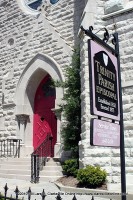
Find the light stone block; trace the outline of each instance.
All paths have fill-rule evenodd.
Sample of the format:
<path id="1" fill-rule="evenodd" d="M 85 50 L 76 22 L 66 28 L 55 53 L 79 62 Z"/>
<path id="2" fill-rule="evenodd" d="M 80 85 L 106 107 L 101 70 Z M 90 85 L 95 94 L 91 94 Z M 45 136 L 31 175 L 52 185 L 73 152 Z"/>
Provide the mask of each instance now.
<path id="1" fill-rule="evenodd" d="M 120 10 L 124 8 L 123 1 L 124 0 L 108 0 L 105 4 L 105 14 L 107 14 Z"/>

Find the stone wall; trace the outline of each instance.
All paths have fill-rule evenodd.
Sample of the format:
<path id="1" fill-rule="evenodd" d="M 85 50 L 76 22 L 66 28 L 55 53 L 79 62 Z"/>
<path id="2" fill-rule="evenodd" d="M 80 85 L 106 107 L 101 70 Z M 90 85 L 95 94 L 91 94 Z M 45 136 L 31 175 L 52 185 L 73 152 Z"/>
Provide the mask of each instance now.
<path id="1" fill-rule="evenodd" d="M 113 16 L 113 15 L 109 18 L 107 19 L 106 17 L 104 18 L 106 27 L 112 32 L 116 31 L 119 35 L 120 60 L 121 68 L 122 84 L 123 92 L 122 90 L 123 98 L 123 108 L 124 126 L 125 144 L 126 168 L 126 172 L 127 184 L 129 184 L 133 183 L 132 178 L 132 172 L 133 158 L 132 154 L 133 146 L 133 136 L 132 115 L 132 109 L 133 89 L 133 79 L 131 73 L 132 75 L 133 68 L 132 70 L 133 55 L 132 50 L 133 52 L 133 40 L 132 36 L 133 32 L 133 24 L 132 20 L 133 14 L 133 10 L 129 10 L 128 12 L 121 11 L 121 14 L 116 15 L 118 16 Z M 116 168 L 116 169 L 119 168 L 119 154 L 114 154 L 114 156 L 112 166 Z"/>
<path id="2" fill-rule="evenodd" d="M 0 2 L 0 25 L 1 30 L 0 33 L 0 46 L 1 44 L 0 53 L 0 101 L 2 102 L 0 106 L 0 120 L 1 124 L 0 129 L 0 135 L 2 138 L 7 137 L 16 137 L 17 127 L 18 129 L 17 119 L 15 115 L 15 103 L 14 97 L 16 93 L 16 89 L 19 81 L 26 67 L 29 63 L 35 56 L 39 54 L 46 55 L 50 57 L 56 62 L 63 73 L 66 65 L 70 64 L 71 60 L 71 56 L 73 47 L 75 45 L 80 24 L 80 18 L 82 14 L 84 6 L 84 2 L 71 0 L 67 1 L 61 0 L 46 13 L 42 12 L 36 15 L 31 15 L 24 12 L 21 8 L 21 4 L 16 0 L 9 1 L 11 0 L 4 1 L 4 0 Z"/>
<path id="3" fill-rule="evenodd" d="M 90 146 L 90 108 L 89 85 L 88 49 L 87 44 L 88 37 L 87 37 L 80 32 L 79 28 L 81 24 L 86 28 L 90 26 L 94 26 L 94 32 L 98 32 L 100 38 L 103 34 L 102 29 L 105 25 L 111 34 L 116 30 L 119 34 L 120 45 L 121 65 L 122 75 L 123 97 L 124 120 L 125 130 L 125 144 L 127 179 L 132 181 L 131 177 L 133 160 L 133 145 L 132 141 L 133 129 L 132 120 L 133 116 L 132 112 L 133 104 L 133 94 L 132 65 L 133 57 L 132 53 L 133 49 L 133 24 L 132 20 L 133 14 L 131 5 L 133 1 L 120 1 L 120 3 L 116 10 L 113 10 L 114 3 L 119 1 L 115 1 L 96 0 L 92 1 L 80 0 L 61 0 L 54 6 L 50 7 L 47 11 L 41 10 L 41 12 L 36 15 L 30 15 L 20 8 L 17 0 L 1 0 L 0 5 L 0 71 L 0 138 L 11 137 L 16 137 L 18 128 L 17 119 L 15 113 L 16 106 L 15 97 L 18 84 L 29 63 L 38 55 L 44 55 L 50 57 L 59 67 L 59 68 L 64 76 L 65 66 L 70 64 L 73 47 L 80 42 L 81 52 L 81 87 L 82 126 L 81 140 L 79 144 L 80 158 L 80 168 L 88 164 L 100 165 L 107 170 L 109 176 L 108 179 L 111 182 L 120 182 L 120 168 L 119 149 L 106 148 L 100 147 L 99 148 Z M 105 4 L 111 2 L 109 5 L 107 11 Z M 33 126 L 30 120 L 29 121 L 29 126 Z M 79 32 L 80 39 L 76 36 Z M 34 80 L 32 79 L 31 83 L 33 84 Z"/>
<path id="4" fill-rule="evenodd" d="M 82 21 L 82 25 L 86 28 L 90 26 L 94 26 L 94 33 L 100 30 L 97 34 L 102 40 L 103 34 L 101 28 L 106 27 L 111 34 L 117 31 L 119 35 L 120 49 L 122 85 L 123 87 L 123 100 L 124 122 L 125 145 L 126 165 L 126 170 L 127 184 L 132 184 L 132 172 L 133 158 L 132 154 L 133 144 L 132 140 L 133 140 L 132 112 L 132 107 L 133 103 L 132 98 L 133 92 L 132 69 L 132 65 L 133 57 L 132 53 L 133 49 L 132 45 L 133 41 L 132 35 L 133 33 L 133 25 L 132 18 L 133 16 L 132 7 L 129 8 L 129 3 L 131 6 L 131 2 L 129 2 L 122 4 L 123 7 L 118 7 L 117 11 L 112 10 L 112 6 L 110 3 L 110 10 L 111 11 L 107 12 L 106 7 L 106 3 L 109 3 L 111 1 L 94 1 L 95 7 L 90 11 L 89 8 L 89 2 L 91 6 L 91 2 L 88 1 L 88 4 L 86 8 L 89 12 L 85 13 L 84 17 Z M 88 53 L 87 40 L 90 39 L 81 32 L 80 31 L 81 45 L 81 82 L 82 90 L 81 88 L 82 112 L 82 127 L 81 140 L 79 144 L 80 154 L 80 167 L 90 164 L 95 165 L 99 165 L 108 172 L 108 181 L 111 183 L 121 183 L 120 174 L 120 150 L 115 148 L 103 147 L 94 147 L 90 146 L 90 118 L 93 116 L 90 116 L 90 109 L 89 86 L 89 76 L 88 57 Z M 117 4 L 116 0 L 113 2 Z"/>

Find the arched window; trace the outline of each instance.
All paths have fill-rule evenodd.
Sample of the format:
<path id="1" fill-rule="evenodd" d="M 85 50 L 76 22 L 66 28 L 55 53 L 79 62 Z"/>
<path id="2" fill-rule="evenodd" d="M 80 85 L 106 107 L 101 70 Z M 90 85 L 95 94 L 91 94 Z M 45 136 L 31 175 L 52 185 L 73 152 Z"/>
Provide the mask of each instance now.
<path id="1" fill-rule="evenodd" d="M 57 3 L 59 0 L 50 0 L 50 3 L 53 4 Z"/>
<path id="2" fill-rule="evenodd" d="M 38 7 L 42 4 L 42 0 L 25 0 L 26 5 L 30 7 L 32 9 L 37 10 Z"/>

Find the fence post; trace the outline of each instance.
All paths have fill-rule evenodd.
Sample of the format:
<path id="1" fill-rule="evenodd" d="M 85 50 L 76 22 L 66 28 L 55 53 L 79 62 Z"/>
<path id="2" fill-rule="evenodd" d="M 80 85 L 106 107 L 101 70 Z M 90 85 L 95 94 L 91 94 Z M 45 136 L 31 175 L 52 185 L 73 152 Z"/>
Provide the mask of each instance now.
<path id="1" fill-rule="evenodd" d="M 62 200 L 62 199 L 60 195 L 60 193 L 58 193 L 57 197 L 54 197 L 58 200 Z"/>
<path id="2" fill-rule="evenodd" d="M 29 189 L 27 193 L 28 193 L 28 200 L 32 199 L 31 198 L 31 188 L 29 186 Z"/>
<path id="3" fill-rule="evenodd" d="M 33 166 L 34 164 L 33 168 L 34 166 L 34 183 L 36 183 L 36 179 L 37 167 L 36 160 L 37 162 L 36 157 L 36 155 L 32 155 L 34 156 L 34 161 Z"/>
<path id="4" fill-rule="evenodd" d="M 18 142 L 18 159 L 20 156 L 20 139 Z"/>
<path id="5" fill-rule="evenodd" d="M 42 200 L 45 200 L 46 195 L 47 196 L 44 190 L 44 188 L 42 194 L 41 192 Z"/>
<path id="6" fill-rule="evenodd" d="M 16 188 L 14 192 L 15 192 L 16 196 L 16 200 L 18 199 L 18 195 L 19 191 L 18 187 L 16 185 Z"/>
<path id="7" fill-rule="evenodd" d="M 76 195 L 75 197 L 75 193 L 74 196 L 72 200 L 77 200 Z"/>
<path id="8" fill-rule="evenodd" d="M 8 187 L 7 186 L 7 182 L 4 188 L 5 191 L 4 195 L 4 199 L 6 200 L 7 193 Z"/>

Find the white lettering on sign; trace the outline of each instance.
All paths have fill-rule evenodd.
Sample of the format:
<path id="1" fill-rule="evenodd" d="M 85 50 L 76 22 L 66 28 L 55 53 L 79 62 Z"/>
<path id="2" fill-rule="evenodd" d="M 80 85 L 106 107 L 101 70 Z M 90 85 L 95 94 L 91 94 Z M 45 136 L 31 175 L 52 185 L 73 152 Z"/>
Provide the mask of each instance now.
<path id="1" fill-rule="evenodd" d="M 97 119 L 94 119 L 93 122 L 93 145 L 104 146 L 114 146 L 119 147 L 120 145 L 120 125 L 118 124 L 112 123 L 105 121 Z"/>

